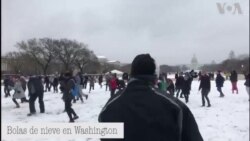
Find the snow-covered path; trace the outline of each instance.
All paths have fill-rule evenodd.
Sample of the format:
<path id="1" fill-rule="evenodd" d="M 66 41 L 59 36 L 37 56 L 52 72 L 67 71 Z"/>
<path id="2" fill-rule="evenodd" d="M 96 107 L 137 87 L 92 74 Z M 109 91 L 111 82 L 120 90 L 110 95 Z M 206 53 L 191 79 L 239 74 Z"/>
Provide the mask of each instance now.
<path id="1" fill-rule="evenodd" d="M 249 141 L 249 106 L 248 95 L 245 90 L 244 81 L 239 81 L 238 83 L 239 91 L 238 95 L 231 93 L 231 83 L 228 81 L 225 82 L 223 89 L 225 96 L 224 98 L 220 98 L 215 86 L 215 82 L 212 80 L 212 89 L 209 95 L 212 107 L 209 108 L 205 107 L 201 107 L 201 96 L 198 92 L 199 81 L 193 81 L 192 89 L 190 97 L 190 102 L 187 104 L 190 108 L 194 115 L 198 124 L 201 133 L 205 141 Z M 66 113 L 63 113 L 64 108 L 64 104 L 61 98 L 63 96 L 59 93 L 47 92 L 45 93 L 44 98 L 46 114 L 40 114 L 38 102 L 36 102 L 36 109 L 38 114 L 35 116 L 27 117 L 27 113 L 29 113 L 29 109 L 27 103 L 20 104 L 21 108 L 16 109 L 14 104 L 10 98 L 4 98 L 3 86 L 1 92 L 2 106 L 1 104 L 2 118 L 2 123 L 25 122 L 40 122 L 44 123 L 57 122 L 68 122 L 68 118 Z M 75 104 L 73 104 L 73 107 L 80 118 L 76 122 L 97 122 L 98 116 L 102 108 L 108 99 L 110 95 L 108 91 L 106 92 L 104 86 L 101 90 L 98 84 L 95 85 L 95 90 L 90 93 L 90 95 L 87 90 L 83 90 L 84 93 L 89 94 L 89 100 L 84 100 L 83 104 L 79 101 Z M 73 141 L 82 140 L 84 139 L 76 139 Z M 183 101 L 185 99 L 180 99 Z M 90 141 L 95 141 L 94 139 Z"/>

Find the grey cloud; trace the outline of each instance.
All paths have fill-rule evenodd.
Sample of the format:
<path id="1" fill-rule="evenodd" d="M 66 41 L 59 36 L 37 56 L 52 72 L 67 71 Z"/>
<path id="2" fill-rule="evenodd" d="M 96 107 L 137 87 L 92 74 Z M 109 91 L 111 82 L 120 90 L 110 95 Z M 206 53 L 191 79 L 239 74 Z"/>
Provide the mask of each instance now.
<path id="1" fill-rule="evenodd" d="M 249 0 L 238 0 L 241 6 L 244 11 L 244 15 L 233 15 L 228 13 L 224 15 L 219 14 L 216 3 L 224 1 L 212 0 L 175 0 L 173 1 L 159 0 L 154 1 L 150 0 L 104 0 L 42 0 L 38 1 L 34 0 L 3 0 L 2 45 L 2 51 L 6 52 L 14 49 L 13 45 L 18 41 L 24 40 L 35 37 L 37 38 L 46 37 L 75 39 L 79 41 L 87 43 L 92 50 L 98 55 L 104 55 L 110 59 L 125 62 L 131 62 L 135 55 L 139 53 L 150 53 L 155 57 L 158 64 L 188 64 L 195 53 L 200 63 L 209 63 L 213 60 L 219 62 L 226 58 L 231 50 L 235 50 L 236 54 L 249 53 L 249 11 Z M 226 1 L 229 4 L 236 1 Z"/>

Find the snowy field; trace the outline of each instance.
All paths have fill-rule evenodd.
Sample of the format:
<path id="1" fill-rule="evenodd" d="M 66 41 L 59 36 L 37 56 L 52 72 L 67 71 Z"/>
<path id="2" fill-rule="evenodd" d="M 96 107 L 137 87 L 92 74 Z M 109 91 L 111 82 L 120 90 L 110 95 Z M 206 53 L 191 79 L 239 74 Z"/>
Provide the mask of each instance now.
<path id="1" fill-rule="evenodd" d="M 249 141 L 249 106 L 248 95 L 245 88 L 243 79 L 238 82 L 239 94 L 232 94 L 231 89 L 231 84 L 229 81 L 225 81 L 223 89 L 225 96 L 224 98 L 220 98 L 215 86 L 215 82 L 212 80 L 212 88 L 209 96 L 211 103 L 212 107 L 209 108 L 205 107 L 201 107 L 201 96 L 198 90 L 199 85 L 198 81 L 193 81 L 192 90 L 190 96 L 190 102 L 187 104 L 193 113 L 195 117 L 199 127 L 201 133 L 205 141 Z M 20 104 L 21 108 L 16 109 L 14 104 L 10 98 L 4 98 L 3 86 L 2 85 L 1 97 L 2 103 L 1 107 L 2 115 L 2 119 L 1 123 L 10 123 L 21 122 L 25 123 L 30 122 L 35 123 L 33 122 L 45 123 L 43 124 L 54 122 L 68 122 L 69 120 L 67 114 L 63 112 L 64 108 L 64 104 L 59 93 L 47 92 L 44 95 L 45 108 L 46 112 L 45 114 L 40 114 L 39 111 L 38 99 L 36 105 L 37 115 L 30 117 L 26 117 L 29 112 L 28 103 L 24 103 Z M 97 122 L 98 116 L 102 108 L 110 96 L 110 92 L 106 92 L 104 86 L 101 90 L 98 84 L 95 85 L 95 90 L 90 93 L 89 94 L 87 90 L 83 90 L 83 92 L 89 95 L 89 99 L 84 101 L 83 105 L 79 100 L 76 104 L 73 104 L 73 107 L 80 118 L 75 122 Z M 98 141 L 95 139 L 73 139 L 70 141 Z M 35 139 L 25 139 L 25 141 L 32 141 Z M 60 140 L 58 139 L 47 139 L 50 140 Z M 42 141 L 47 140 L 45 139 L 41 139 Z M 14 92 L 12 90 L 11 94 Z M 26 96 L 28 95 L 26 91 Z M 185 99 L 180 99 L 183 101 Z"/>

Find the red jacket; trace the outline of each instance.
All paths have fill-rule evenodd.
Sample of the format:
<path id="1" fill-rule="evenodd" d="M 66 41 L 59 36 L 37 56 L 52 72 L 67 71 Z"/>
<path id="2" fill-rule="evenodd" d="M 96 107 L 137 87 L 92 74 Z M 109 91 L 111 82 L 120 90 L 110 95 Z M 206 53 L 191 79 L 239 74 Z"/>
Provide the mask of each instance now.
<path id="1" fill-rule="evenodd" d="M 117 88 L 117 83 L 116 79 L 112 78 L 110 81 L 110 88 L 113 90 Z"/>

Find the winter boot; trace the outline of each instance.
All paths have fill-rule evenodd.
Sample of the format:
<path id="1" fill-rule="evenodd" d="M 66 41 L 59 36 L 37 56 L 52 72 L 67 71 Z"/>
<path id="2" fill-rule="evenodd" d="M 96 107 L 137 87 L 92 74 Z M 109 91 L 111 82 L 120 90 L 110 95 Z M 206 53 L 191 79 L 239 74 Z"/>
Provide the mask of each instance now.
<path id="1" fill-rule="evenodd" d="M 31 113 L 27 114 L 27 116 L 31 116 L 37 114 L 35 113 Z"/>
<path id="2" fill-rule="evenodd" d="M 73 120 L 75 120 L 79 118 L 77 115 L 73 117 Z"/>
<path id="3" fill-rule="evenodd" d="M 20 108 L 20 105 L 18 104 L 17 103 L 16 108 Z"/>

